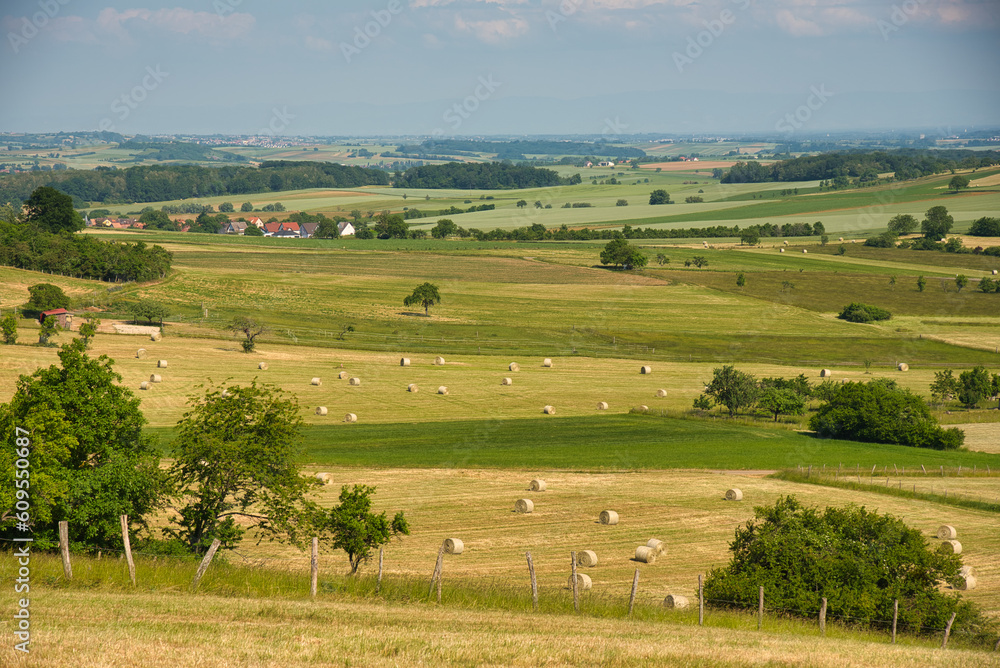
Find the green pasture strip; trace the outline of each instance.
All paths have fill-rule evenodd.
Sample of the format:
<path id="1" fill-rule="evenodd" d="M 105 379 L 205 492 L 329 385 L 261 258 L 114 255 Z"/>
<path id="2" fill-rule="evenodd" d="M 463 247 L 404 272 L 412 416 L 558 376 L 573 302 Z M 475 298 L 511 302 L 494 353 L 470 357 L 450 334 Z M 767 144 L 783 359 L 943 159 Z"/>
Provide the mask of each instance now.
<path id="1" fill-rule="evenodd" d="M 899 266 L 901 272 L 908 267 L 917 269 L 929 266 L 936 267 L 954 277 L 957 269 L 966 269 L 988 273 L 995 269 L 1000 270 L 1000 257 L 970 253 L 951 253 L 940 251 L 923 251 L 895 248 L 878 248 L 865 246 L 861 244 L 846 244 L 843 256 L 867 263 L 891 263 Z M 841 243 L 830 243 L 825 246 L 818 246 L 808 249 L 810 253 L 837 256 Z M 974 242 L 969 246 L 975 248 Z"/>

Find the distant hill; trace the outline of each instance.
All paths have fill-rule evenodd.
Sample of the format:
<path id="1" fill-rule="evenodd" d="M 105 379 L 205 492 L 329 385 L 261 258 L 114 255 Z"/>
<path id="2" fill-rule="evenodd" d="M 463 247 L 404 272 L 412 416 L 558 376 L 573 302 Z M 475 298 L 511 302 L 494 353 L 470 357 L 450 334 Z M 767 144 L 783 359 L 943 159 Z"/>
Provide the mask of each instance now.
<path id="1" fill-rule="evenodd" d="M 450 139 L 426 140 L 419 145 L 400 145 L 397 152 L 408 157 L 429 157 L 442 155 L 459 156 L 474 156 L 481 153 L 496 154 L 497 160 L 524 160 L 526 155 L 546 155 L 557 156 L 568 155 L 602 157 L 635 158 L 645 157 L 646 153 L 639 149 L 600 142 L 589 142 L 542 140 L 496 141 Z"/>
<path id="2" fill-rule="evenodd" d="M 516 189 L 541 187 L 579 183 L 580 178 L 579 174 L 569 180 L 561 178 L 554 170 L 515 165 L 508 162 L 472 163 L 451 162 L 443 165 L 428 165 L 411 168 L 396 178 L 395 186 L 409 188 L 454 189 Z"/>
<path id="3" fill-rule="evenodd" d="M 142 156 L 145 160 L 203 162 L 207 161 L 230 162 L 248 162 L 246 157 L 225 151 L 221 151 L 194 143 L 176 141 L 166 142 L 143 142 L 135 139 L 119 143 L 119 148 L 127 150 L 144 151 L 150 151 Z"/>

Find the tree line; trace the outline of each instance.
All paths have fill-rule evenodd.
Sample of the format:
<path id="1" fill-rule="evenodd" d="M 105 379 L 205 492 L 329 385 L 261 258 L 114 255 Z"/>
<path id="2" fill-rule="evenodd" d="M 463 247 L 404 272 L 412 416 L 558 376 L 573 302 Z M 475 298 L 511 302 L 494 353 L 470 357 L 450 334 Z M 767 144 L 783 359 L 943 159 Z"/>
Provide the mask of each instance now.
<path id="1" fill-rule="evenodd" d="M 450 162 L 442 165 L 427 165 L 410 168 L 403 173 L 396 173 L 393 185 L 398 188 L 454 189 L 477 190 L 518 189 L 580 184 L 583 179 L 578 175 L 565 179 L 552 170 L 526 166 L 515 165 L 509 162 L 471 163 Z"/>

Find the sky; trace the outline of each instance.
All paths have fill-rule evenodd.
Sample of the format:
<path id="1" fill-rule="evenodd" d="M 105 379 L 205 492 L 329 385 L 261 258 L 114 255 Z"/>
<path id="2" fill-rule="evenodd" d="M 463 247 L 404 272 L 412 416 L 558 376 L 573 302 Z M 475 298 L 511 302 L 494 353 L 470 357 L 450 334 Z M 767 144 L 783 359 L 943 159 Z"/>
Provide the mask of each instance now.
<path id="1" fill-rule="evenodd" d="M 925 129 L 943 134 L 1000 125 L 1000 0 L 309 0 L 269 1 L 261 0 L 3 0 L 0 4 L 0 82 L 6 97 L 0 113 L 0 130 L 11 132 L 110 130 L 127 134 L 415 135 L 570 134 L 617 136 L 639 133 L 764 133 L 792 138 L 823 132 Z"/>

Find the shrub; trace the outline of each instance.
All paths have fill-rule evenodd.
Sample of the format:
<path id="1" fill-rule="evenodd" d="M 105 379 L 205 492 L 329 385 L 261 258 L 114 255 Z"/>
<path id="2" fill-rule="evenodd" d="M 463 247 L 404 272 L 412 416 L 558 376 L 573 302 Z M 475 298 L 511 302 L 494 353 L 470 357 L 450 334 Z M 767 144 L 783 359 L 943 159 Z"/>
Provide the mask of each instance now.
<path id="1" fill-rule="evenodd" d="M 868 323 L 876 321 L 889 320 L 892 316 L 890 312 L 880 307 L 854 302 L 844 308 L 838 316 L 838 318 L 857 323 Z"/>
<path id="2" fill-rule="evenodd" d="M 1000 218 L 986 217 L 975 220 L 970 229 L 969 234 L 973 236 L 1000 236 Z"/>
<path id="3" fill-rule="evenodd" d="M 864 242 L 864 246 L 880 248 L 895 248 L 896 236 L 890 233 L 883 233 L 869 238 Z"/>

